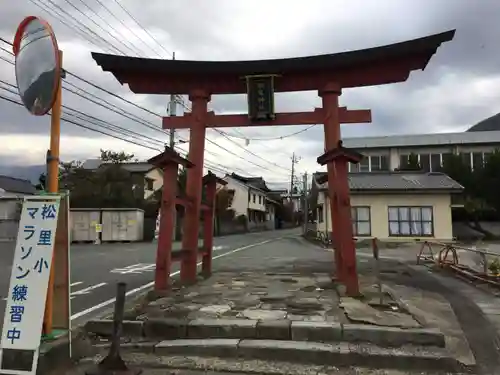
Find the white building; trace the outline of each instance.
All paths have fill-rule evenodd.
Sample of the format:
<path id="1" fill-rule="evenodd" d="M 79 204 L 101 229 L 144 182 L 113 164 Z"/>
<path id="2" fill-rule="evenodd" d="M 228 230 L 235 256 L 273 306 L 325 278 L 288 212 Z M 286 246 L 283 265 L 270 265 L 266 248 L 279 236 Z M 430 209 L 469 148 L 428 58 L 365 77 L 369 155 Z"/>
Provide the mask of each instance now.
<path id="1" fill-rule="evenodd" d="M 263 178 L 252 178 L 239 176 L 234 174 L 227 175 L 223 178 L 228 184 L 224 187 L 230 190 L 234 190 L 234 194 L 231 206 L 235 213 L 235 217 L 241 215 L 247 216 L 250 227 L 255 227 L 264 226 L 270 229 L 274 228 L 275 214 L 275 206 L 277 202 L 271 199 L 267 195 L 269 191 Z"/>
<path id="2" fill-rule="evenodd" d="M 454 154 L 459 154 L 463 155 L 465 162 L 472 168 L 483 163 L 486 155 L 496 149 L 500 149 L 500 131 L 476 131 L 472 132 L 406 135 L 374 137 L 346 138 L 343 142 L 343 146 L 354 149 L 365 156 L 358 165 L 349 165 L 349 172 L 392 171 L 400 167 L 401 163 L 412 153 L 417 155 L 422 169 L 427 172 L 438 171 L 447 155 Z"/>
<path id="3" fill-rule="evenodd" d="M 371 173 L 351 173 L 349 177 L 351 213 L 353 235 L 360 239 L 374 237 L 384 241 L 406 241 L 418 239 L 433 239 L 449 241 L 453 238 L 451 207 L 452 207 L 452 195 L 462 193 L 463 187 L 446 175 L 438 172 L 375 172 Z M 331 216 L 327 177 L 325 172 L 318 172 L 313 175 L 313 182 L 312 193 L 316 199 L 316 215 L 317 219 L 316 230 L 328 234 L 332 232 Z"/>
<path id="4" fill-rule="evenodd" d="M 30 181 L 6 176 L 0 176 L 0 242 L 11 241 L 15 241 L 18 230 L 18 224 L 20 219 L 22 198 L 28 196 L 36 194 L 36 190 Z"/>

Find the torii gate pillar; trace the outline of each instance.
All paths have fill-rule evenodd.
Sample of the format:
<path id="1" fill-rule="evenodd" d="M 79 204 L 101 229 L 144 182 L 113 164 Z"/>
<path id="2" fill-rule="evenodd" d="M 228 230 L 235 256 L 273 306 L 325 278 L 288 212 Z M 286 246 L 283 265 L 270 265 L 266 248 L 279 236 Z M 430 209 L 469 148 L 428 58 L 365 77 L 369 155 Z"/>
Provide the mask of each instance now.
<path id="1" fill-rule="evenodd" d="M 182 282 L 188 284 L 196 283 L 197 273 L 198 243 L 199 239 L 200 216 L 202 193 L 202 187 L 204 156 L 206 130 L 207 122 L 207 109 L 210 98 L 210 94 L 203 90 L 194 90 L 189 96 L 192 106 L 191 126 L 188 156 L 189 161 L 195 165 L 187 171 L 186 194 L 191 203 L 186 208 L 185 217 L 183 221 L 183 229 L 182 248 L 186 253 L 181 262 L 180 277 Z"/>

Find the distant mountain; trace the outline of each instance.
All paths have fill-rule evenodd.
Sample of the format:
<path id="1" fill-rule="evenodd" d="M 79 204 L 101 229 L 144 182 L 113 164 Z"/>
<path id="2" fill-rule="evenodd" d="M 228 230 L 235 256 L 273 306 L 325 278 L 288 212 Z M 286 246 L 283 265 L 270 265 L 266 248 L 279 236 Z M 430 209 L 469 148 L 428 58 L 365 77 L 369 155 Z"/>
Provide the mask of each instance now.
<path id="1" fill-rule="evenodd" d="M 4 165 L 0 165 L 0 175 L 10 176 L 11 177 L 29 180 L 34 184 L 38 184 L 38 179 L 41 173 L 45 173 L 46 169 L 46 165 L 36 165 L 20 166 Z"/>
<path id="2" fill-rule="evenodd" d="M 500 113 L 497 114 L 486 119 L 481 121 L 467 130 L 467 132 L 489 131 L 500 131 Z"/>

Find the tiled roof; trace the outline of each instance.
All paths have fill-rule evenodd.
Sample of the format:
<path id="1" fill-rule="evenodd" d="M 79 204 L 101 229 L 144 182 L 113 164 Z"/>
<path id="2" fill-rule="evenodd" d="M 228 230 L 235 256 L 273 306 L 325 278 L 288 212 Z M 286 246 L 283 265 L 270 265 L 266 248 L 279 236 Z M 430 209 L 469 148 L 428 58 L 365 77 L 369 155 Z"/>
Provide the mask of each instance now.
<path id="1" fill-rule="evenodd" d="M 364 151 L 361 149 L 372 148 L 415 147 L 421 146 L 423 147 L 436 146 L 462 145 L 483 144 L 496 144 L 500 142 L 500 130 L 494 130 L 490 131 L 473 131 L 453 133 L 416 134 L 366 137 L 356 137 L 343 139 L 343 147 L 358 149 L 359 153 Z"/>
<path id="2" fill-rule="evenodd" d="M 350 189 L 354 191 L 385 190 L 441 190 L 445 191 L 456 190 L 463 190 L 463 187 L 457 182 L 445 174 L 434 172 L 369 172 L 349 173 L 349 183 Z M 315 181 L 320 189 L 326 189 L 328 186 L 328 182 L 320 183 L 327 173 L 322 172 L 318 172 L 314 174 Z"/>
<path id="3" fill-rule="evenodd" d="M 145 173 L 156 167 L 146 162 L 130 162 L 128 163 L 121 163 L 120 166 L 124 169 L 132 173 Z M 99 159 L 88 159 L 83 163 L 82 168 L 90 170 L 94 170 L 106 164 Z"/>
<path id="4" fill-rule="evenodd" d="M 247 177 L 241 176 L 235 173 L 232 173 L 232 174 L 228 176 L 250 186 L 263 191 L 265 192 L 269 192 L 270 190 L 267 186 L 265 180 L 261 177 Z"/>
<path id="5" fill-rule="evenodd" d="M 0 188 L 7 192 L 15 193 L 30 194 L 36 194 L 36 189 L 29 180 L 20 179 L 7 176 L 0 175 Z"/>

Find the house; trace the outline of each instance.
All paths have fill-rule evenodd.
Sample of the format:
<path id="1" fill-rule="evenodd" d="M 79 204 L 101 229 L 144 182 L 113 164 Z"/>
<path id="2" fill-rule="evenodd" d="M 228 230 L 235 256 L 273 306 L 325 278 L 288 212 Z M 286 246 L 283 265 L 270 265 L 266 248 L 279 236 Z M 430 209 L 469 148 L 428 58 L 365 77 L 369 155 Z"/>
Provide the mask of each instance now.
<path id="1" fill-rule="evenodd" d="M 445 174 L 436 172 L 358 172 L 349 174 L 349 183 L 351 194 L 350 200 L 353 231 L 354 236 L 358 238 L 369 237 L 376 237 L 382 241 L 425 239 L 452 240 L 451 195 L 463 192 L 463 187 Z M 318 172 L 313 175 L 312 195 L 316 201 L 315 207 L 317 220 L 316 230 L 327 233 L 331 233 L 331 219 L 327 177 L 325 172 Z"/>
<path id="2" fill-rule="evenodd" d="M 126 163 L 119 163 L 122 168 L 131 173 L 132 177 L 137 183 L 138 188 L 144 188 L 144 199 L 150 198 L 154 193 L 162 188 L 163 184 L 163 172 L 158 168 L 146 162 L 124 162 Z M 108 164 L 99 159 L 89 159 L 83 163 L 82 168 L 89 170 L 96 170 L 104 167 Z"/>
<path id="3" fill-rule="evenodd" d="M 0 242 L 8 242 L 15 241 L 18 230 L 21 208 L 20 202 L 23 197 L 29 195 L 34 195 L 36 191 L 35 187 L 27 180 L 0 175 Z"/>
<path id="4" fill-rule="evenodd" d="M 456 133 L 423 134 L 369 137 L 349 138 L 343 139 L 343 146 L 354 149 L 365 156 L 358 165 L 349 164 L 349 172 L 392 171 L 398 169 L 408 158 L 410 154 L 416 154 L 423 170 L 427 172 L 439 171 L 447 155 L 456 154 L 462 155 L 466 163 L 471 169 L 483 163 L 487 155 L 500 147 L 500 130 L 491 131 L 472 131 Z"/>
<path id="5" fill-rule="evenodd" d="M 223 178 L 227 183 L 226 188 L 234 191 L 232 203 L 230 208 L 234 210 L 236 216 L 244 215 L 247 216 L 250 228 L 259 228 L 275 229 L 275 218 L 276 206 L 280 203 L 267 195 L 270 191 L 262 177 L 244 177 L 233 173 L 227 175 Z"/>
<path id="6" fill-rule="evenodd" d="M 292 208 L 293 208 L 293 212 L 301 212 L 303 209 L 303 194 L 299 193 L 291 193 L 293 194 L 287 193 L 283 193 L 281 196 L 283 200 L 287 202 L 291 202 Z"/>
<path id="7" fill-rule="evenodd" d="M 0 197 L 7 197 L 9 198 L 22 197 L 26 195 L 33 195 L 36 193 L 36 189 L 29 180 L 20 179 L 7 176 L 0 175 Z"/>

